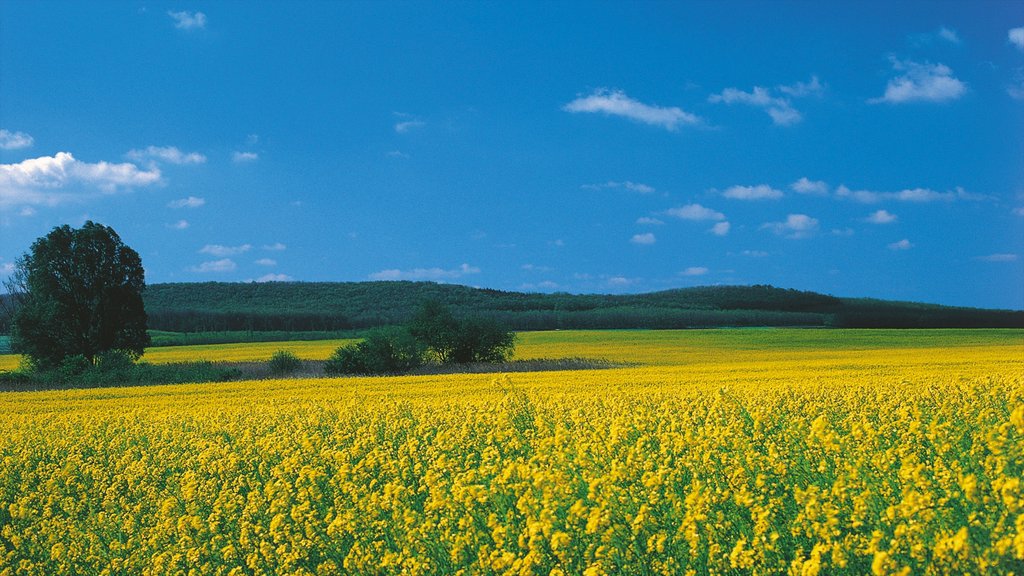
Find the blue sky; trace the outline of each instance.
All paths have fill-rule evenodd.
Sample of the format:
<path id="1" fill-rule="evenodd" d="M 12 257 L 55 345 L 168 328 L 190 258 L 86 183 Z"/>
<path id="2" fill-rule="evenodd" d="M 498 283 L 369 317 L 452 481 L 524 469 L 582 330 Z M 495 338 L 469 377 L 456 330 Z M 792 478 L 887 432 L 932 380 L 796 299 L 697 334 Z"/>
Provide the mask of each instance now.
<path id="1" fill-rule="evenodd" d="M 714 284 L 765 284 L 854 296 L 1024 309 L 1024 10 L 1016 2 L 698 2 L 648 3 L 62 2 L 7 0 L 0 10 L 0 274 L 52 227 L 92 220 L 110 225 L 143 257 L 148 282 L 403 279 L 440 281 L 509 290 L 625 293 Z"/>

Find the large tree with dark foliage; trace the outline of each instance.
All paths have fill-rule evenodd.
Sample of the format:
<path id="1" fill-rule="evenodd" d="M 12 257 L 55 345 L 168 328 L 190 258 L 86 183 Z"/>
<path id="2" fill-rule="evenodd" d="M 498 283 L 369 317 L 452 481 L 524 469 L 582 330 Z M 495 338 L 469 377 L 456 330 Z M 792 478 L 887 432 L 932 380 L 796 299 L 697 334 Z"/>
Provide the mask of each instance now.
<path id="1" fill-rule="evenodd" d="M 29 357 L 36 368 L 46 369 L 60 365 L 66 358 L 79 355 L 92 362 L 104 351 L 119 350 L 134 358 L 141 356 L 149 340 L 146 330 L 147 319 L 143 304 L 144 272 L 139 254 L 124 244 L 112 228 L 89 221 L 79 230 L 63 224 L 33 243 L 29 251 L 17 261 L 15 272 L 7 284 L 15 302 L 12 327 L 12 349 Z"/>
<path id="2" fill-rule="evenodd" d="M 480 317 L 457 318 L 443 305 L 435 301 L 428 301 L 423 304 L 408 327 L 412 335 L 429 349 L 441 363 L 453 363 L 457 364 L 479 362 L 498 363 L 507 361 L 513 352 L 516 335 L 494 320 Z"/>

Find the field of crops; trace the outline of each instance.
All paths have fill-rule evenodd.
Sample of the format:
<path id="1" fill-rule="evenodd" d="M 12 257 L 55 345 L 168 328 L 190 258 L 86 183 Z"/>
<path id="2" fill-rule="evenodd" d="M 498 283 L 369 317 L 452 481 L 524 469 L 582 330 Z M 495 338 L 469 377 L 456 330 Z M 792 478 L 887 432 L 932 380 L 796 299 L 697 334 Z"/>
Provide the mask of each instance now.
<path id="1" fill-rule="evenodd" d="M 1020 331 L 896 331 L 723 330 L 683 332 L 559 332 L 522 335 L 518 357 L 590 356 L 643 364 L 614 370 L 485 375 L 267 381 L 0 394 L 0 574 L 588 574 L 1024 574 L 1024 334 Z M 312 358 L 331 353 L 331 343 L 293 343 L 295 353 Z M 197 350 L 163 349 L 146 355 L 156 363 L 158 353 L 198 355 Z M 243 348 L 222 347 L 206 353 L 242 354 Z"/>

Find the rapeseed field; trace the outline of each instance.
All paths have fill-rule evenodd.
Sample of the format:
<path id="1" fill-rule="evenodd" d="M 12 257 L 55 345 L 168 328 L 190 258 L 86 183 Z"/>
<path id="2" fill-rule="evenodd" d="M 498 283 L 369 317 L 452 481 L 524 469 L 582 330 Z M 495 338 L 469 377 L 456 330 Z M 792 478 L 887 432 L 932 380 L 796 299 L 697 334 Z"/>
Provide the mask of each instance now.
<path id="1" fill-rule="evenodd" d="M 641 364 L 612 370 L 532 373 L 265 381 L 0 394 L 0 575 L 27 574 L 700 574 L 1024 574 L 1024 339 L 1020 332 L 879 333 L 875 344 L 860 331 L 845 341 L 832 331 L 696 331 L 687 333 L 548 333 L 522 336 L 519 357 L 592 356 Z"/>

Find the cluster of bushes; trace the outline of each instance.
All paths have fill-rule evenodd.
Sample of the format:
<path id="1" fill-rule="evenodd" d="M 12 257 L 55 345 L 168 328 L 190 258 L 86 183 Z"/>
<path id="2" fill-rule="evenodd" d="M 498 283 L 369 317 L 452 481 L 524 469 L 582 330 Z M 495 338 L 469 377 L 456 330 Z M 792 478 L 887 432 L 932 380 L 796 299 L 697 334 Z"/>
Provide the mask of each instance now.
<path id="1" fill-rule="evenodd" d="M 110 350 L 98 354 L 92 362 L 81 354 L 65 357 L 56 367 L 40 368 L 29 365 L 13 372 L 0 372 L 0 389 L 22 390 L 27 389 L 142 385 L 147 384 L 167 384 L 201 382 L 216 382 L 234 380 L 241 377 L 241 372 L 234 367 L 207 361 L 156 365 L 144 362 L 136 362 L 130 353 L 118 350 Z"/>
<path id="2" fill-rule="evenodd" d="M 361 375 L 404 374 L 430 362 L 442 364 L 497 363 L 505 362 L 512 356 L 516 335 L 493 320 L 484 318 L 456 318 L 449 309 L 436 302 L 425 303 L 407 326 L 384 328 L 371 331 L 361 342 L 337 349 L 324 365 L 324 372 L 329 375 L 357 374 Z"/>

